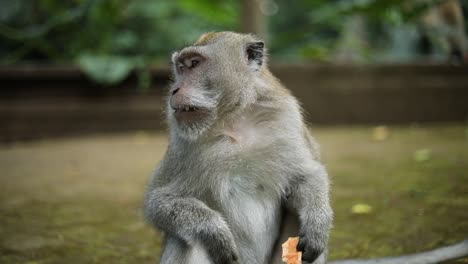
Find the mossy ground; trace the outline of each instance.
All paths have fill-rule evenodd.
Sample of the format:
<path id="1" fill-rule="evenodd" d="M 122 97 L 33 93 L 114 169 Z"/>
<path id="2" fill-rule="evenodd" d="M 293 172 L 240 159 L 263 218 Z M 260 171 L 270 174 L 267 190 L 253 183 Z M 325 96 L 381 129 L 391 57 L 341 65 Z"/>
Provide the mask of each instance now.
<path id="1" fill-rule="evenodd" d="M 48 140 L 0 145 L 0 263 L 155 263 L 160 251 L 161 235 L 143 223 L 141 212 L 142 197 L 146 180 L 157 162 L 163 157 L 167 142 L 164 133 L 137 133 Z M 466 125 L 461 124 L 417 127 L 389 127 L 389 137 L 382 141 L 374 141 L 371 136 L 371 127 L 318 127 L 313 129 L 313 133 L 321 144 L 324 158 L 333 182 L 333 203 L 335 218 L 330 244 L 330 259 L 384 256 L 415 252 L 449 244 L 465 239 L 468 233 L 468 137 Z M 371 205 L 372 210 L 364 214 L 353 214 L 350 209 L 357 204 Z M 422 159 L 417 153 L 423 152 Z"/>

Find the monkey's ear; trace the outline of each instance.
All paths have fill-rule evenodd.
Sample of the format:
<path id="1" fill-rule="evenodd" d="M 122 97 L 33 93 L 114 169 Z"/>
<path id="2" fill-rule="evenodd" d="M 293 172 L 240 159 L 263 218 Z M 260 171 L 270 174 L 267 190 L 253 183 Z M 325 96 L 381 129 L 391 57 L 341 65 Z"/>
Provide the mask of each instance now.
<path id="1" fill-rule="evenodd" d="M 248 60 L 248 63 L 252 66 L 257 70 L 262 66 L 264 59 L 264 42 L 260 41 L 258 42 L 252 42 L 247 44 L 246 52 Z"/>
<path id="2" fill-rule="evenodd" d="M 176 64 L 176 60 L 178 55 L 179 55 L 178 51 L 175 51 L 171 56 L 171 62 L 174 66 Z"/>

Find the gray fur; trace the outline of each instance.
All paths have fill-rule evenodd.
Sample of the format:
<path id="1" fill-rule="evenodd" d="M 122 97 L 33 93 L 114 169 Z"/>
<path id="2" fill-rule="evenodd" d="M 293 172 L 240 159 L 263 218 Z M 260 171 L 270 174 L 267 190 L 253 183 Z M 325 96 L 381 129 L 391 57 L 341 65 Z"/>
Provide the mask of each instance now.
<path id="1" fill-rule="evenodd" d="M 169 96 L 167 114 L 170 131 L 170 143 L 166 154 L 153 175 L 147 189 L 144 208 L 146 219 L 165 233 L 166 237 L 161 263 L 254 264 L 280 263 L 280 244 L 290 236 L 300 236 L 301 245 L 304 249 L 304 259 L 311 261 L 318 259 L 315 263 L 325 263 L 327 244 L 332 221 L 332 212 L 329 201 L 329 182 L 326 170 L 319 160 L 318 150 L 305 125 L 297 101 L 267 69 L 265 49 L 253 68 L 246 53 L 247 44 L 260 41 L 253 36 L 229 32 L 221 32 L 203 36 L 198 42 L 172 55 L 175 80 L 170 92 L 181 94 Z M 179 122 L 175 116 L 176 103 L 202 107 L 206 114 L 196 122 Z M 180 63 L 186 61 L 185 54 L 195 54 L 203 56 L 200 64 L 189 70 L 180 68 Z"/>

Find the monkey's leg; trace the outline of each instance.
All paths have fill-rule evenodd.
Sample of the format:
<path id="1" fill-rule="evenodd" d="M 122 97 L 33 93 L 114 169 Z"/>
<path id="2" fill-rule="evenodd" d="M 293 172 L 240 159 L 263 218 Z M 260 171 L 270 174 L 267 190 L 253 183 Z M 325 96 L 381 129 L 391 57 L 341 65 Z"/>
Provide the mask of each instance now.
<path id="1" fill-rule="evenodd" d="M 160 264 L 165 264 L 180 263 L 182 264 L 187 263 L 187 257 L 188 245 L 183 241 L 172 236 L 167 236 L 163 247 L 163 252 L 160 260 Z"/>
<path id="2" fill-rule="evenodd" d="M 299 232 L 299 220 L 297 214 L 296 214 L 285 209 L 282 216 L 281 228 L 280 233 L 275 245 L 274 251 L 273 251 L 271 264 L 284 264 L 281 259 L 282 255 L 282 245 L 289 237 L 293 237 L 298 236 Z"/>
<path id="3" fill-rule="evenodd" d="M 271 264 L 285 264 L 281 259 L 282 255 L 282 249 L 281 245 L 290 237 L 297 236 L 299 234 L 300 226 L 298 215 L 295 213 L 284 209 L 279 237 L 275 245 L 274 251 L 273 251 Z M 327 259 L 327 255 L 328 251 L 326 249 L 322 254 L 313 264 L 325 264 Z M 308 262 L 303 262 L 303 264 L 308 264 Z"/>
<path id="4" fill-rule="evenodd" d="M 163 247 L 163 252 L 160 260 L 160 264 L 175 264 L 173 263 L 182 264 L 212 264 L 207 254 L 202 245 L 196 245 L 192 246 L 181 240 L 173 236 L 168 236 Z"/>

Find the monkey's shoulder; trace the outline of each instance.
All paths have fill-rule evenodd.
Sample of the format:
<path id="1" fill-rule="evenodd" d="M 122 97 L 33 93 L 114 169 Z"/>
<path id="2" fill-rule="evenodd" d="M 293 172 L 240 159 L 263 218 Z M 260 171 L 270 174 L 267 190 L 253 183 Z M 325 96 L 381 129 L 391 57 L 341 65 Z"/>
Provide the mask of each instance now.
<path id="1" fill-rule="evenodd" d="M 261 102 L 254 105 L 247 111 L 221 128 L 220 134 L 226 137 L 235 146 L 257 147 L 261 146 L 274 144 L 276 142 L 281 142 L 286 139 L 294 137 L 294 139 L 304 136 L 302 132 L 303 123 L 302 119 L 302 115 L 294 98 L 290 97 L 280 102 Z"/>
<path id="2" fill-rule="evenodd" d="M 210 187 L 206 182 L 225 184 L 227 182 L 229 186 L 236 186 L 249 191 L 266 190 L 270 189 L 281 190 L 287 186 L 291 176 L 300 173 L 302 167 L 307 161 L 312 159 L 308 151 L 304 146 L 305 142 L 300 142 L 296 136 L 281 137 L 275 136 L 273 132 L 261 131 L 253 127 L 242 127 L 242 130 L 229 130 L 230 135 L 222 135 L 216 140 L 195 146 L 174 148 L 170 150 L 161 163 L 160 173 L 165 182 L 179 182 L 180 189 L 186 186 L 197 186 L 202 189 Z M 216 188 L 218 186 L 210 186 Z"/>

